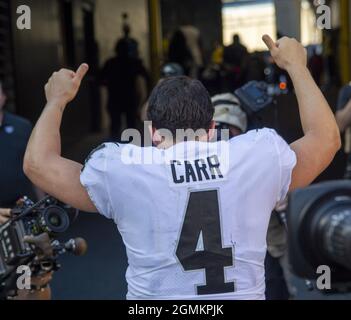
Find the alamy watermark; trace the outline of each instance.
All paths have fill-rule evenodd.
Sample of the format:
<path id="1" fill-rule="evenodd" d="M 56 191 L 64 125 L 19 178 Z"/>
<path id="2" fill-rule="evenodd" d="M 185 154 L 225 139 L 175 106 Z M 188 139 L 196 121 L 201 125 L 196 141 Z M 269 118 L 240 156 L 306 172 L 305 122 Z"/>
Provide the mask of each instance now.
<path id="1" fill-rule="evenodd" d="M 316 286 L 318 290 L 323 291 L 327 290 L 331 290 L 332 288 L 331 270 L 329 266 L 325 265 L 322 265 L 317 268 L 316 273 L 316 274 L 321 275 L 317 278 L 316 282 Z M 32 275 L 30 267 L 26 265 L 22 265 L 17 268 L 16 272 L 19 276 L 17 279 L 16 285 L 18 290 L 30 290 L 31 288 L 31 275 Z"/>
<path id="2" fill-rule="evenodd" d="M 317 279 L 316 284 L 316 286 L 320 291 L 331 290 L 331 270 L 329 266 L 325 265 L 322 265 L 317 268 L 316 273 L 320 275 Z"/>
<path id="3" fill-rule="evenodd" d="M 16 285 L 18 290 L 30 290 L 31 288 L 31 275 L 32 275 L 30 267 L 26 265 L 21 265 L 16 269 L 16 273 L 20 276 L 17 278 Z"/>
<path id="4" fill-rule="evenodd" d="M 215 155 L 220 155 L 222 166 L 229 167 L 230 145 L 230 135 L 228 129 L 211 129 L 207 130 L 201 129 L 197 130 L 187 129 L 178 129 L 173 133 L 167 129 L 158 129 L 151 134 L 152 121 L 144 121 L 144 132 L 142 136 L 140 131 L 135 129 L 128 129 L 123 131 L 121 139 L 122 142 L 128 143 L 121 148 L 121 161 L 126 165 L 137 165 L 141 164 L 146 165 L 156 165 L 170 164 L 172 160 L 178 159 L 179 155 L 187 155 L 189 159 L 197 160 L 196 156 L 201 154 L 201 157 L 210 158 Z M 201 144 L 201 141 L 210 143 Z M 159 148 L 151 148 L 157 146 Z M 165 150 L 162 152 L 159 150 Z"/>
<path id="5" fill-rule="evenodd" d="M 17 15 L 19 15 L 17 19 L 16 25 L 19 30 L 31 30 L 32 25 L 31 14 L 31 9 L 29 6 L 25 5 L 22 5 L 18 6 L 16 11 Z"/>
<path id="6" fill-rule="evenodd" d="M 317 27 L 318 28 L 322 30 L 326 29 L 330 30 L 332 27 L 332 19 L 331 8 L 327 5 L 325 4 L 325 0 L 314 0 L 314 5 L 316 8 L 317 19 L 316 23 Z"/>

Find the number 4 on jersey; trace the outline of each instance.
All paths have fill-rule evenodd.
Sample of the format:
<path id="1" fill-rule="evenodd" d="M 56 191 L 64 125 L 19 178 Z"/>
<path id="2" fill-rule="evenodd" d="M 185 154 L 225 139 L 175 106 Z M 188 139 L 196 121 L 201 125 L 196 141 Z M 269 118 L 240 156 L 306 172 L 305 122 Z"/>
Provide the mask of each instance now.
<path id="1" fill-rule="evenodd" d="M 222 248 L 222 241 L 220 216 L 218 196 L 218 192 L 214 189 L 213 191 L 191 192 L 190 196 L 176 252 L 176 254 L 185 271 L 189 271 L 205 269 L 206 279 L 206 284 L 197 287 L 197 294 L 202 295 L 228 293 L 235 291 L 234 282 L 225 283 L 224 267 L 229 267 L 233 266 L 233 257 L 232 248 Z M 198 240 L 202 232 L 203 250 L 197 250 Z"/>

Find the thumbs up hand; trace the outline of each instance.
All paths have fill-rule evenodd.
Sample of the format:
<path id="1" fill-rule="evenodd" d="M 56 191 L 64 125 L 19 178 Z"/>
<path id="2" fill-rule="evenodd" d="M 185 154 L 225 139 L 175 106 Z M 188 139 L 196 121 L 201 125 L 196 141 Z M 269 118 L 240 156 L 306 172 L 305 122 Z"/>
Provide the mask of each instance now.
<path id="1" fill-rule="evenodd" d="M 272 39 L 269 35 L 265 35 L 261 38 L 267 46 L 271 53 L 272 57 L 277 65 L 281 68 L 289 72 L 291 68 L 302 67 L 307 67 L 307 52 L 303 45 L 296 40 L 292 38 L 284 37 L 275 42 Z"/>
<path id="2" fill-rule="evenodd" d="M 77 94 L 84 76 L 88 73 L 89 67 L 87 64 L 82 64 L 76 72 L 70 71 L 72 70 L 62 69 L 58 72 L 54 72 L 45 87 L 45 92 L 46 98 L 48 103 L 52 103 L 64 107 L 70 102 L 74 99 Z"/>

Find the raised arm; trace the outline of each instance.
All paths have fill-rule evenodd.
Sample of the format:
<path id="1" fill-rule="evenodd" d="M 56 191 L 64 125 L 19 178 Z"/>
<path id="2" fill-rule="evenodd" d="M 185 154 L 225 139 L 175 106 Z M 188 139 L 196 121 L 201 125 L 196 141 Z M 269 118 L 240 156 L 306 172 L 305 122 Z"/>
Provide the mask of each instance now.
<path id="1" fill-rule="evenodd" d="M 80 182 L 80 172 L 83 166 L 76 162 L 61 157 L 61 146 L 60 129 L 63 113 L 68 103 L 74 99 L 79 89 L 82 80 L 88 70 L 88 65 L 84 64 L 75 72 L 64 69 L 54 73 L 45 87 L 45 92 L 47 100 L 47 104 L 33 131 L 28 144 L 24 160 L 24 172 L 32 182 L 42 190 L 63 202 L 83 211 L 90 212 L 97 212 L 85 189 Z"/>
<path id="2" fill-rule="evenodd" d="M 293 82 L 298 101 L 301 121 L 304 133 L 304 137 L 294 142 L 291 146 L 297 157 L 297 164 L 293 172 L 290 190 L 307 186 L 315 180 L 329 165 L 332 161 L 336 153 L 341 147 L 341 142 L 339 129 L 334 116 L 327 102 L 322 93 L 316 84 L 307 68 L 307 53 L 305 49 L 297 40 L 285 37 L 275 42 L 266 34 L 263 39 L 269 49 L 274 60 L 277 65 L 288 72 Z"/>

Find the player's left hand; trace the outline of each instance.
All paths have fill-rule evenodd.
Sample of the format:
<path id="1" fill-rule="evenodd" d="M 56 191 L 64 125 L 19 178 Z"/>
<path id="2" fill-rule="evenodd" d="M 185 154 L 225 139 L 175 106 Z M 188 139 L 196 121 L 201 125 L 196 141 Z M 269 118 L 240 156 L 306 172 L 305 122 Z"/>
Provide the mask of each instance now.
<path id="1" fill-rule="evenodd" d="M 77 94 L 84 76 L 88 73 L 89 67 L 87 64 L 82 64 L 76 72 L 66 69 L 62 69 L 58 72 L 54 72 L 45 87 L 45 91 L 46 97 L 48 104 L 56 105 L 60 107 L 64 107 L 70 102 L 74 99 Z"/>
<path id="2" fill-rule="evenodd" d="M 49 272 L 39 276 L 39 275 L 31 279 L 31 283 L 36 286 L 41 287 L 48 285 L 52 280 L 53 276 L 53 272 Z"/>
<path id="3" fill-rule="evenodd" d="M 8 209 L 0 208 L 0 225 L 3 224 L 10 219 L 11 215 L 11 209 Z"/>

